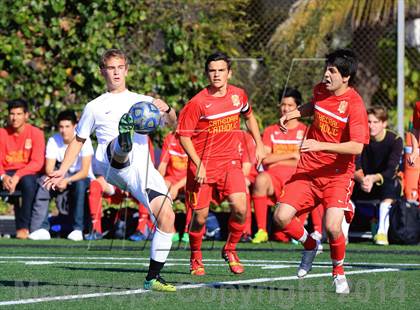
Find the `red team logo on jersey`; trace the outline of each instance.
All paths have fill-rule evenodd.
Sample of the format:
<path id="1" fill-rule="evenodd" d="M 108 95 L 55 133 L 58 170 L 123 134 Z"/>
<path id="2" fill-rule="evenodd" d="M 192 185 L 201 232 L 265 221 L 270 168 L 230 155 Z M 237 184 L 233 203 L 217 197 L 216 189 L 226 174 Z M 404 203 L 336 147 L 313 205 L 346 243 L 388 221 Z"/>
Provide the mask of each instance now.
<path id="1" fill-rule="evenodd" d="M 340 101 L 338 109 L 338 112 L 342 114 L 346 112 L 348 104 L 348 102 L 343 100 L 344 101 Z"/>
<path id="2" fill-rule="evenodd" d="M 232 95 L 231 97 L 233 106 L 237 107 L 241 104 L 240 101 L 239 96 L 237 95 Z"/>

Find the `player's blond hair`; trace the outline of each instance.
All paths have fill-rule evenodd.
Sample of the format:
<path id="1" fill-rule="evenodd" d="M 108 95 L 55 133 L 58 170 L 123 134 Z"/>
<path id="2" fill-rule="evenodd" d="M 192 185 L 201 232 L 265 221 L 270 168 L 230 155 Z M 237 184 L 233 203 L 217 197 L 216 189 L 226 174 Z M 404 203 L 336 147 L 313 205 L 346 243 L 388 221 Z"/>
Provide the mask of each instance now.
<path id="1" fill-rule="evenodd" d="M 119 49 L 107 49 L 102 55 L 100 60 L 99 67 L 102 69 L 104 69 L 106 65 L 106 61 L 111 58 L 113 57 L 120 58 L 125 60 L 126 65 L 128 65 L 128 58 L 125 52 Z"/>

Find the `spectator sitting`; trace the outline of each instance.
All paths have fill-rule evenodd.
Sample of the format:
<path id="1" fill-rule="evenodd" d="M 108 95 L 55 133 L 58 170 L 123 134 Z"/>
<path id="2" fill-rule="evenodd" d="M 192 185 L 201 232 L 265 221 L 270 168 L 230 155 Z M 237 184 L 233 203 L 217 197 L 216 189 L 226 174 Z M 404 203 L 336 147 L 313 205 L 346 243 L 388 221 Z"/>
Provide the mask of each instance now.
<path id="1" fill-rule="evenodd" d="M 278 201 L 283 194 L 284 185 L 295 172 L 300 156 L 300 146 L 304 138 L 307 127 L 296 119 L 293 119 L 287 122 L 287 132 L 283 132 L 277 123 L 266 128 L 263 133 L 263 141 L 266 153 L 267 154 L 263 161 L 265 171 L 258 174 L 256 178 L 253 193 L 253 199 L 256 222 L 258 230 L 252 242 L 257 244 L 268 241 L 267 222 L 267 209 L 269 203 Z M 298 108 L 302 101 L 302 97 L 300 93 L 297 89 L 287 88 L 279 92 L 279 115 L 281 116 Z M 285 234 L 280 231 L 272 235 L 275 240 L 287 242 L 288 238 Z"/>
<path id="2" fill-rule="evenodd" d="M 48 190 L 40 185 L 37 191 L 32 211 L 31 226 L 31 233 L 28 239 L 37 240 L 46 240 L 50 239 L 48 217 L 48 208 L 51 197 L 56 197 L 57 205 L 61 215 L 72 214 L 73 230 L 66 238 L 75 241 L 79 241 L 83 240 L 84 217 L 86 192 L 93 174 L 91 168 L 91 162 L 94 151 L 90 140 L 88 139 L 84 144 L 81 152 L 77 160 L 69 170 L 67 177 L 62 180 L 55 189 Z M 60 132 L 49 138 L 46 150 L 46 165 L 45 170 L 47 176 L 61 164 L 67 147 L 74 137 L 77 120 L 74 110 L 66 110 L 58 114 L 57 123 Z M 45 176 L 38 181 L 42 184 Z"/>
<path id="3" fill-rule="evenodd" d="M 22 206 L 15 206 L 16 239 L 28 239 L 32 203 L 36 192 L 38 175 L 42 170 L 44 163 L 45 142 L 43 132 L 39 129 L 27 123 L 29 118 L 28 105 L 26 101 L 19 99 L 8 102 L 8 126 L 0 129 L 0 170 L 2 190 L 6 190 L 9 194 L 13 194 L 16 190 L 20 190 L 22 194 Z"/>
<path id="4" fill-rule="evenodd" d="M 163 176 L 170 193 L 172 200 L 176 200 L 180 192 L 185 193 L 185 189 L 187 172 L 188 157 L 180 143 L 178 137 L 173 133 L 169 133 L 165 138 L 163 143 L 160 161 L 158 168 L 159 173 Z M 188 229 L 191 217 L 192 210 L 186 209 L 186 221 L 181 241 L 187 243 L 189 242 Z M 180 233 L 175 233 L 173 237 L 173 242 L 178 242 L 180 239 Z"/>
<path id="5" fill-rule="evenodd" d="M 375 243 L 379 245 L 388 245 L 388 240 L 387 236 L 389 225 L 389 212 L 392 201 L 401 196 L 401 186 L 400 181 L 397 176 L 400 161 L 403 149 L 403 140 L 395 133 L 386 129 L 388 116 L 385 108 L 381 106 L 376 106 L 368 109 L 368 120 L 370 136 L 370 140 L 369 144 L 364 146 L 362 154 L 357 157 L 356 162 L 355 180 L 356 182 L 352 197 L 352 201 L 363 200 L 372 200 L 377 199 L 381 201 L 379 209 L 379 225 L 377 233 L 374 238 Z"/>

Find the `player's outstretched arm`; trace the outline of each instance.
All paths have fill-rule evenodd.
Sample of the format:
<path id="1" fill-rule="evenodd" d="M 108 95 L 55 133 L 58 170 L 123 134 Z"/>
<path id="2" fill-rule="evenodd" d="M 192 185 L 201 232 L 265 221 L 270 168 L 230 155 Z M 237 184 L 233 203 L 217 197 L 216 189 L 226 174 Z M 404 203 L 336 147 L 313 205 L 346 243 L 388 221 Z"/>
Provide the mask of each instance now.
<path id="1" fill-rule="evenodd" d="M 322 142 L 312 139 L 306 139 L 303 143 L 301 148 L 301 152 L 311 152 L 309 151 L 315 152 L 320 151 L 336 153 L 340 154 L 357 155 L 361 154 L 363 147 L 363 143 L 352 141 L 345 142 L 341 143 L 334 143 Z"/>
<path id="2" fill-rule="evenodd" d="M 285 114 L 279 119 L 279 125 L 280 129 L 284 132 L 287 132 L 287 125 L 286 127 L 287 122 L 293 119 L 295 119 L 303 117 L 307 117 L 313 115 L 314 111 L 314 106 L 312 103 L 308 103 L 300 106 L 296 109 Z"/>
<path id="3" fill-rule="evenodd" d="M 162 113 L 163 111 L 166 118 L 167 124 L 172 127 L 175 127 L 177 122 L 177 118 L 175 110 L 171 107 L 164 101 L 160 99 L 155 99 L 153 102 L 153 103 Z"/>
<path id="4" fill-rule="evenodd" d="M 66 150 L 64 158 L 61 164 L 60 169 L 54 171 L 48 175 L 43 184 L 46 189 L 55 189 L 58 184 L 64 177 L 68 170 L 76 159 L 86 139 L 81 138 L 76 135 L 75 137 L 69 145 Z"/>

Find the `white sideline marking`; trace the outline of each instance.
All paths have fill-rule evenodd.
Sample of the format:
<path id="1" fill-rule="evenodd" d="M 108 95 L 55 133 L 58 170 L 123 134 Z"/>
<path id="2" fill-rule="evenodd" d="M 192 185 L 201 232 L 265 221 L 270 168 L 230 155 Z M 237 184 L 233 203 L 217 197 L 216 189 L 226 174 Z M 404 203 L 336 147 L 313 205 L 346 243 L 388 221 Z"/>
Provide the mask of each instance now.
<path id="1" fill-rule="evenodd" d="M 152 291 L 141 289 L 134 290 L 130 290 L 115 292 L 95 293 L 72 295 L 57 296 L 51 297 L 32 298 L 28 299 L 4 301 L 0 302 L 0 306 L 29 304 L 53 301 L 59 301 L 100 297 L 113 296 L 121 296 L 139 294 L 148 293 Z M 295 276 L 282 276 L 284 277 L 266 278 L 260 278 L 244 280 L 217 282 L 183 285 L 177 286 L 177 290 L 192 289 L 207 287 L 212 287 L 224 285 L 228 285 L 247 284 L 269 282 L 293 280 L 300 280 Z M 375 273 L 392 272 L 400 271 L 399 269 L 391 268 L 385 269 L 378 269 L 354 271 L 346 272 L 346 275 L 357 274 Z M 331 277 L 331 273 L 322 273 L 320 274 L 311 274 L 306 276 L 305 278 L 312 278 Z"/>
<path id="2" fill-rule="evenodd" d="M 86 264 L 86 260 L 96 260 L 100 261 L 102 260 L 113 261 L 117 260 L 126 261 L 146 261 L 148 265 L 150 258 L 148 257 L 126 257 L 82 256 L 75 257 L 73 256 L 0 256 L 0 260 L 6 260 L 4 261 L 0 261 L 0 263 L 7 263 L 13 259 L 28 260 L 37 260 L 41 259 L 50 260 L 67 260 L 82 261 Z M 345 266 L 353 265 L 354 266 L 361 266 L 365 265 L 382 267 L 380 266 L 398 266 L 402 267 L 406 266 L 411 267 L 416 267 L 420 266 L 420 263 L 389 263 L 385 262 L 381 263 L 375 262 L 352 262 L 346 261 Z M 241 262 L 246 263 L 269 264 L 299 264 L 301 260 L 297 261 L 283 260 L 257 260 L 241 259 Z M 189 263 L 189 259 L 177 258 L 168 258 L 166 262 L 180 262 L 184 261 Z M 332 264 L 328 256 L 328 261 L 320 261 L 314 262 L 314 265 L 326 265 L 330 266 Z M 210 262 L 219 262 L 223 259 L 203 259 L 203 263 Z"/>

